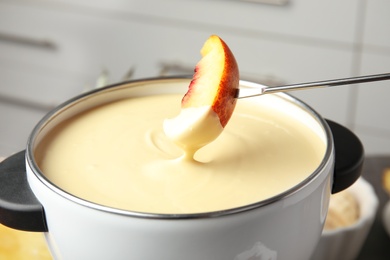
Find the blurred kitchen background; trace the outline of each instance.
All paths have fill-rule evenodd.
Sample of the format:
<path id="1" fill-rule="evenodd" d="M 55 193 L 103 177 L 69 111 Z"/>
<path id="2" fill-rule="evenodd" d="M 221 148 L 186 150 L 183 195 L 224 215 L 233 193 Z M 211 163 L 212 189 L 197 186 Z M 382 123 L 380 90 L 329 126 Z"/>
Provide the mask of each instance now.
<path id="1" fill-rule="evenodd" d="M 170 1 L 148 0 L 0 0 L 0 156 L 7 156 L 24 148 L 29 134 L 34 126 L 51 108 L 84 91 L 93 88 L 104 74 L 109 84 L 128 79 L 134 79 L 164 75 L 191 75 L 195 65 L 200 58 L 199 50 L 210 34 L 218 34 L 229 44 L 239 64 L 242 78 L 271 85 L 304 82 L 390 72 L 390 1 L 386 0 L 241 0 L 174 0 Z M 325 117 L 345 125 L 355 132 L 363 142 L 368 155 L 390 154 L 390 80 L 369 84 L 302 91 L 291 93 L 306 102 Z"/>

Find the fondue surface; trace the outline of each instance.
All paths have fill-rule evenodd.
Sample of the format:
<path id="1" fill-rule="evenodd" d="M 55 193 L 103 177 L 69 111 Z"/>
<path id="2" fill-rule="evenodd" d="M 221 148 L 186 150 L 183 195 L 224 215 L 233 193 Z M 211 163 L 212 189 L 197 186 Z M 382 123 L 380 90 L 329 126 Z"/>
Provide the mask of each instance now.
<path id="1" fill-rule="evenodd" d="M 168 139 L 162 131 L 163 120 L 179 114 L 181 95 L 169 94 L 125 99 L 94 108 L 65 121 L 52 130 L 35 149 L 35 156 L 39 167 L 47 178 L 62 189 L 81 198 L 104 205 L 127 210 L 152 213 L 200 213 L 227 209 L 246 205 L 266 199 L 292 188 L 313 173 L 323 159 L 326 147 L 324 137 L 312 130 L 292 116 L 287 115 L 271 106 L 269 102 L 251 102 L 255 99 L 239 100 L 229 124 L 215 141 L 198 150 L 193 160 L 183 157 L 183 151 Z"/>

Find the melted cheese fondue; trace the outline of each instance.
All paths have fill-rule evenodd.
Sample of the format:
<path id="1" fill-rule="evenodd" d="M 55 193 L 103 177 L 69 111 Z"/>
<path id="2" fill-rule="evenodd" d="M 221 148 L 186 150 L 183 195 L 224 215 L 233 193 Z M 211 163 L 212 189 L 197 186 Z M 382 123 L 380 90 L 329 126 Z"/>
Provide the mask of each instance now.
<path id="1" fill-rule="evenodd" d="M 60 124 L 44 138 L 35 151 L 37 163 L 46 177 L 64 190 L 79 197 L 96 203 L 127 210 L 152 213 L 196 213 L 222 210 L 250 204 L 266 199 L 292 188 L 310 175 L 319 165 L 325 153 L 325 138 L 294 117 L 279 110 L 272 99 L 272 94 L 262 98 L 270 102 L 251 102 L 251 99 L 239 100 L 231 120 L 217 139 L 196 152 L 193 160 L 183 158 L 183 152 L 164 135 L 162 127 L 164 119 L 179 114 L 182 95 L 167 94 L 154 96 L 125 99 L 107 104 L 84 112 Z"/>

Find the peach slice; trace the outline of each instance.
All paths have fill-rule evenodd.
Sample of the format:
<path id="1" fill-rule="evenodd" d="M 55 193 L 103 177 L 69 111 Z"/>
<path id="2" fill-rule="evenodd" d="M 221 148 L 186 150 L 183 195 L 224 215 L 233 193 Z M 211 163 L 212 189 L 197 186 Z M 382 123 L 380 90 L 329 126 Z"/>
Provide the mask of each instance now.
<path id="1" fill-rule="evenodd" d="M 211 142 L 219 136 L 231 117 L 236 104 L 239 85 L 239 72 L 237 63 L 231 51 L 224 41 L 214 34 L 205 43 L 201 51 L 202 58 L 195 67 L 195 72 L 187 93 L 183 97 L 181 105 L 181 111 L 179 115 L 172 119 L 168 119 L 164 121 L 164 131 L 167 136 L 179 146 L 184 149 L 187 156 L 193 156 L 198 149 Z"/>
<path id="2" fill-rule="evenodd" d="M 182 99 L 182 108 L 197 107 L 207 105 L 211 105 L 213 110 L 219 117 L 222 127 L 225 127 L 232 114 L 236 104 L 236 97 L 238 93 L 239 81 L 239 72 L 237 63 L 233 54 L 224 41 L 216 35 L 212 35 L 205 43 L 201 51 L 203 57 L 195 67 L 195 73 L 189 87 L 188 91 Z"/>

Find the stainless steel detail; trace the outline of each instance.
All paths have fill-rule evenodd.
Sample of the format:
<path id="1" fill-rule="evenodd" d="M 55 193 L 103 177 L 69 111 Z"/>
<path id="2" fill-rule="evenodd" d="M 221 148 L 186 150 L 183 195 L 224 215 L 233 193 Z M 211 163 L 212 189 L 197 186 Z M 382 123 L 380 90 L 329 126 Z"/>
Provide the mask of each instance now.
<path id="1" fill-rule="evenodd" d="M 15 44 L 23 45 L 33 47 L 40 48 L 48 50 L 57 50 L 58 48 L 57 44 L 50 40 L 44 39 L 38 39 L 30 37 L 24 36 L 16 35 L 0 32 L 0 41 L 7 42 Z"/>
<path id="2" fill-rule="evenodd" d="M 266 4 L 279 6 L 283 6 L 287 5 L 290 1 L 291 0 L 240 0 L 243 2 L 248 2 L 260 4 Z"/>
<path id="3" fill-rule="evenodd" d="M 364 76 L 355 77 L 338 79 L 312 82 L 296 84 L 287 85 L 270 87 L 264 86 L 257 88 L 252 88 L 250 93 L 248 92 L 242 91 L 238 94 L 238 98 L 245 98 L 257 96 L 271 93 L 292 91 L 312 88 L 329 87 L 345 85 L 362 83 L 378 81 L 386 80 L 390 80 L 390 73 L 386 73 L 384 74 L 380 74 Z"/>

